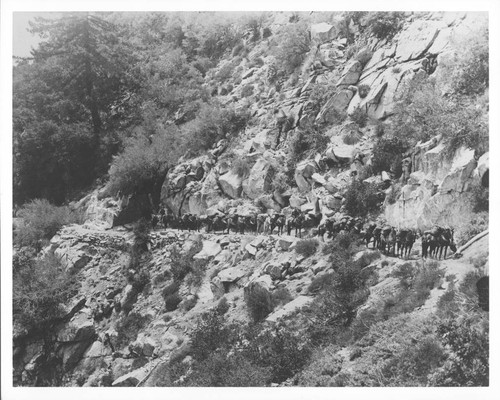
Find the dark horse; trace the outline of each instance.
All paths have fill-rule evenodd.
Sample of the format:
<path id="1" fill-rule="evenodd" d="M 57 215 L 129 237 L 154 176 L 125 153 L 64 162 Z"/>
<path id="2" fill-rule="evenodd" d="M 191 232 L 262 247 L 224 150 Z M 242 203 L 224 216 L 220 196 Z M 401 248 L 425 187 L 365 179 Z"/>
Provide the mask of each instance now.
<path id="1" fill-rule="evenodd" d="M 283 234 L 283 230 L 285 225 L 286 217 L 282 214 L 276 214 L 271 217 L 270 230 L 270 234 L 272 234 L 275 227 L 277 228 L 278 235 Z"/>

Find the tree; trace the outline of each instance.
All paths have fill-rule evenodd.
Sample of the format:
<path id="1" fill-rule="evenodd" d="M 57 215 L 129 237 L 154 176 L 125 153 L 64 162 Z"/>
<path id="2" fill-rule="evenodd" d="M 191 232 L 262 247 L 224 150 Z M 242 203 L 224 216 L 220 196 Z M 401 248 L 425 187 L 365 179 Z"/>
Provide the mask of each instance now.
<path id="1" fill-rule="evenodd" d="M 32 33 L 40 35 L 43 40 L 36 49 L 32 52 L 35 63 L 43 63 L 47 65 L 53 65 L 57 72 L 57 79 L 48 82 L 56 92 L 63 93 L 65 98 L 83 106 L 88 113 L 93 131 L 96 149 L 99 143 L 100 136 L 108 121 L 103 120 L 103 116 L 107 116 L 117 109 L 129 93 L 130 87 L 134 79 L 131 73 L 130 66 L 134 64 L 134 53 L 129 45 L 120 39 L 120 27 L 106 20 L 106 15 L 99 15 L 91 13 L 71 13 L 59 19 L 50 19 L 36 18 L 34 22 L 30 23 Z"/>
<path id="2" fill-rule="evenodd" d="M 139 133 L 126 141 L 124 151 L 113 159 L 109 172 L 110 178 L 109 185 L 109 189 L 113 194 L 119 191 L 123 194 L 150 194 L 155 207 L 159 204 L 161 191 L 162 186 L 169 169 L 177 160 L 180 147 L 178 142 L 179 132 L 175 127 L 168 127 L 160 130 L 154 135 L 147 137 Z"/>

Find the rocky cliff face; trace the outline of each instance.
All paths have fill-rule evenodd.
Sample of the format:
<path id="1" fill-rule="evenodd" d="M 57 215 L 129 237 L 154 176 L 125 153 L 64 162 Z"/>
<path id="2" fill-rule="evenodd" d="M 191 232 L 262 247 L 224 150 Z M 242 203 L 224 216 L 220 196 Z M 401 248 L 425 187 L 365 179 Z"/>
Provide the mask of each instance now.
<path id="1" fill-rule="evenodd" d="M 340 209 L 341 196 L 337 202 L 333 197 L 349 184 L 353 173 L 363 174 L 363 165 L 370 165 L 371 150 L 375 139 L 375 120 L 387 120 L 392 114 L 395 101 L 405 83 L 419 76 L 432 75 L 440 86 L 447 65 L 452 61 L 456 43 L 485 26 L 487 20 L 484 13 L 409 13 L 400 32 L 389 41 L 367 36 L 356 60 L 349 58 L 345 39 L 337 36 L 339 28 L 334 25 L 322 23 L 311 26 L 312 46 L 302 79 L 285 81 L 280 93 L 267 85 L 269 72 L 273 67 L 273 56 L 267 53 L 267 42 L 257 43 L 248 55 L 249 60 L 261 56 L 262 65 L 249 67 L 241 64 L 241 81 L 218 98 L 223 103 L 233 103 L 238 107 L 248 109 L 258 122 L 247 129 L 238 143 L 218 143 L 209 155 L 182 163 L 167 176 L 162 193 L 163 202 L 175 213 L 207 214 L 212 207 L 224 212 L 230 208 L 229 204 L 235 199 L 250 203 L 257 202 L 263 205 L 262 211 L 283 209 L 291 204 L 287 201 L 279 201 L 272 192 L 273 163 L 283 165 L 288 158 L 280 142 L 294 136 L 297 129 L 313 120 L 333 126 L 328 132 L 330 143 L 314 158 L 297 165 L 295 180 L 297 187 L 288 194 L 304 203 L 311 201 L 311 196 L 319 196 L 324 215 L 332 215 Z M 483 172 L 473 171 L 477 162 L 471 153 L 464 149 L 458 151 L 452 162 L 448 161 L 438 137 L 427 143 L 421 143 L 413 150 L 411 177 L 395 204 L 386 208 L 385 217 L 390 223 L 423 229 L 435 224 L 456 225 L 455 214 L 468 215 L 470 202 L 466 194 L 472 182 L 484 173 L 484 164 L 487 158 L 483 159 Z M 311 90 L 315 83 L 330 83 L 338 87 L 335 93 L 319 111 L 311 109 Z M 366 127 L 361 128 L 350 120 L 339 126 L 334 123 L 337 112 L 351 114 L 360 110 L 371 118 Z M 244 160 L 251 172 L 243 176 L 232 170 L 236 159 Z M 250 98 L 239 95 L 242 88 L 250 85 L 256 90 Z M 281 118 L 289 121 L 288 133 L 280 133 Z M 334 162 L 339 168 L 332 169 L 325 167 L 324 161 Z M 355 138 L 355 143 L 347 145 L 344 139 L 348 135 Z M 365 157 L 360 163 L 360 154 Z"/>

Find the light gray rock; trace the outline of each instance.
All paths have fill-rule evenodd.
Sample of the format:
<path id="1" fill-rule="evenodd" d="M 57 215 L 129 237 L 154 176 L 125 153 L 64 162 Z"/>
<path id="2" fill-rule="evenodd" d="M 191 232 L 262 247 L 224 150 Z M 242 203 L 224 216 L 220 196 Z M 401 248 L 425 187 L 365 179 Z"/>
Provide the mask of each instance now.
<path id="1" fill-rule="evenodd" d="M 330 40 L 334 39 L 337 35 L 337 30 L 335 26 L 325 22 L 320 23 L 311 25 L 310 31 L 311 33 L 311 40 L 317 43 L 323 43 Z"/>
<path id="2" fill-rule="evenodd" d="M 274 175 L 274 169 L 270 162 L 261 157 L 251 169 L 250 174 L 248 178 L 243 184 L 243 191 L 249 198 L 254 199 L 266 193 L 271 189 L 272 179 Z"/>
<path id="3" fill-rule="evenodd" d="M 236 172 L 230 171 L 219 177 L 219 183 L 224 193 L 233 199 L 239 198 L 241 194 L 242 190 L 242 179 Z"/>
<path id="4" fill-rule="evenodd" d="M 309 304 L 313 299 L 312 297 L 304 296 L 298 296 L 297 298 L 291 301 L 276 311 L 270 314 L 266 319 L 266 321 L 271 322 L 275 322 L 284 317 Z"/>
<path id="5" fill-rule="evenodd" d="M 337 83 L 337 86 L 342 86 L 346 87 L 350 85 L 355 85 L 358 81 L 360 77 L 363 68 L 360 62 L 355 59 L 347 64 L 342 73 L 341 77 Z"/>
<path id="6" fill-rule="evenodd" d="M 193 256 L 194 259 L 198 259 L 205 260 L 216 256 L 220 253 L 222 249 L 219 243 L 213 241 L 207 240 L 203 240 L 202 244 L 203 244 L 202 250 L 200 252 Z"/>
<path id="7" fill-rule="evenodd" d="M 398 62 L 404 62 L 416 59 L 423 55 L 432 45 L 440 30 L 446 28 L 447 24 L 442 21 L 422 20 L 416 20 L 402 32 L 398 39 L 398 44 L 395 57 Z"/>

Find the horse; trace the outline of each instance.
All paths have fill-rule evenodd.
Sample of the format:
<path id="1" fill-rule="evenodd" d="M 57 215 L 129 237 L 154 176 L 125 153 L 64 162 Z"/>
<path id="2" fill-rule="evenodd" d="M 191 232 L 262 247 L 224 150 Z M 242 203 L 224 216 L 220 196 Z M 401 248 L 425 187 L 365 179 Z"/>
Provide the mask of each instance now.
<path id="1" fill-rule="evenodd" d="M 373 231 L 372 233 L 373 237 L 373 246 L 374 250 L 375 248 L 380 249 L 382 242 L 381 244 L 382 229 L 380 226 L 376 226 Z"/>
<path id="2" fill-rule="evenodd" d="M 443 255 L 443 249 L 444 251 L 444 255 L 443 259 L 446 259 L 447 252 L 448 246 L 454 252 L 456 252 L 456 245 L 454 244 L 453 233 L 454 233 L 453 229 L 448 228 L 444 229 L 442 228 L 439 235 L 436 239 L 437 239 L 437 245 L 436 254 L 438 259 L 441 259 Z"/>
<path id="3" fill-rule="evenodd" d="M 287 234 L 290 235 L 293 228 L 294 230 L 295 228 L 295 234 L 296 238 L 297 236 L 301 237 L 302 229 L 304 221 L 304 216 L 300 213 L 296 216 L 294 216 L 290 218 L 286 221 L 287 230 Z"/>
<path id="4" fill-rule="evenodd" d="M 364 231 L 360 232 L 367 248 L 372 238 L 374 238 L 374 231 L 376 227 L 376 224 L 372 222 L 370 223 L 368 223 L 368 225 L 364 230 Z"/>
<path id="5" fill-rule="evenodd" d="M 382 229 L 381 242 L 381 250 L 386 253 L 390 255 L 392 249 L 393 256 L 394 254 L 395 256 L 396 234 L 396 229 L 393 227 L 387 226 Z"/>
<path id="6" fill-rule="evenodd" d="M 271 218 L 270 229 L 270 233 L 271 235 L 275 227 L 277 227 L 278 236 L 279 235 L 283 233 L 283 229 L 285 225 L 286 219 L 284 215 L 282 214 L 276 214 Z"/>
<path id="7" fill-rule="evenodd" d="M 266 214 L 258 214 L 256 218 L 256 230 L 257 234 L 264 233 L 265 233 L 264 227 L 265 229 L 265 224 L 266 218 L 269 216 Z"/>
<path id="8" fill-rule="evenodd" d="M 229 235 L 231 227 L 237 234 L 239 230 L 239 218 L 238 214 L 234 214 L 232 215 L 227 217 L 227 232 Z"/>
<path id="9" fill-rule="evenodd" d="M 414 231 L 410 228 L 406 234 L 406 235 L 403 248 L 402 257 L 407 258 L 409 258 L 413 245 L 416 239 L 416 235 Z"/>

